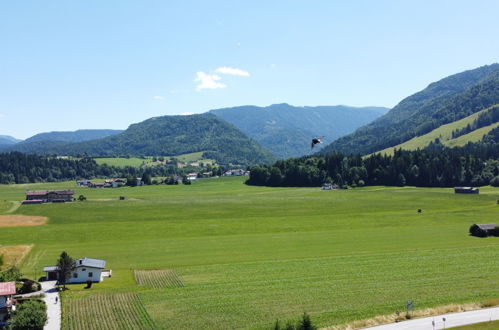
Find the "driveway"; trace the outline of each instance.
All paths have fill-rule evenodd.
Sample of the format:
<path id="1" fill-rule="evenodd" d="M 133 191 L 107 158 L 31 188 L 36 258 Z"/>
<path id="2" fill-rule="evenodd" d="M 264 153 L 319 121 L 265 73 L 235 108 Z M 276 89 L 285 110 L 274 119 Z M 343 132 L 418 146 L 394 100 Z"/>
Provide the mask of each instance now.
<path id="1" fill-rule="evenodd" d="M 47 322 L 45 326 L 44 325 L 44 330 L 61 330 L 61 304 L 59 294 L 56 287 L 56 281 L 47 281 L 45 282 L 41 282 L 42 290 L 45 295 L 44 300 L 47 306 Z"/>
<path id="2" fill-rule="evenodd" d="M 371 330 L 421 330 L 444 329 L 459 326 L 490 321 L 499 320 L 499 307 L 483 309 L 465 312 L 444 314 L 439 316 L 422 318 L 379 326 L 364 328 Z M 431 323 L 435 321 L 435 326 Z"/>

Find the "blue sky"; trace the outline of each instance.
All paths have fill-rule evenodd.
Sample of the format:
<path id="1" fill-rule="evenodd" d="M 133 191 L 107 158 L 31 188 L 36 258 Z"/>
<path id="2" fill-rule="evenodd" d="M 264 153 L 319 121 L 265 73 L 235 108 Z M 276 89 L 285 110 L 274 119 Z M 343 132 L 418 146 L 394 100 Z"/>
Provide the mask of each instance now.
<path id="1" fill-rule="evenodd" d="M 392 107 L 405 97 L 448 75 L 499 61 L 499 1 L 245 1 L 99 1 L 48 1 L 0 1 L 0 133 L 22 138 L 44 131 L 107 128 L 125 129 L 129 125 L 154 116 L 204 112 L 211 109 L 250 104 L 262 106 L 284 102 L 296 105 L 338 105 L 365 106 L 370 105 Z"/>

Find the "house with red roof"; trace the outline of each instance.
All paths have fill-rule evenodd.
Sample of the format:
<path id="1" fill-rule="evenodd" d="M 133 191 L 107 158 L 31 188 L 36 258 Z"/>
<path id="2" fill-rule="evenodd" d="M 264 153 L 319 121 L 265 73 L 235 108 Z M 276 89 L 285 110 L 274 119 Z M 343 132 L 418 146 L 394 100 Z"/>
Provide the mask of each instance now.
<path id="1" fill-rule="evenodd" d="M 12 296 L 16 293 L 16 289 L 15 282 L 0 282 L 0 310 L 2 309 L 11 308 L 12 306 Z"/>

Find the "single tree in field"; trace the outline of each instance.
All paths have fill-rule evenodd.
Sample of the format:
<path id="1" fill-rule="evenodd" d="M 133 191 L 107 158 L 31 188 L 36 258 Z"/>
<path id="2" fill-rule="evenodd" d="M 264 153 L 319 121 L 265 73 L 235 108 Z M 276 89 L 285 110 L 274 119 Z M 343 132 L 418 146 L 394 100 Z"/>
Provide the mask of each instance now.
<path id="1" fill-rule="evenodd" d="M 2 267 L 4 262 L 3 254 L 0 254 L 0 271 Z"/>
<path id="2" fill-rule="evenodd" d="M 66 289 L 65 285 L 67 281 L 68 281 L 76 267 L 76 263 L 65 251 L 61 253 L 60 257 L 57 262 L 58 272 L 59 278 L 59 282 L 63 284 L 63 289 Z"/>

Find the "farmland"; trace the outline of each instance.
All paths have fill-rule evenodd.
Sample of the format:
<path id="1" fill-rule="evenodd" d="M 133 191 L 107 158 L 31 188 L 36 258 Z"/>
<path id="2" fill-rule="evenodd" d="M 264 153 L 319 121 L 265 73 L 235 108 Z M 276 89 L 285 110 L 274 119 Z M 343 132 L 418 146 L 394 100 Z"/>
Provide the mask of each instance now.
<path id="1" fill-rule="evenodd" d="M 179 328 L 269 328 L 275 320 L 295 320 L 306 310 L 321 327 L 403 310 L 406 300 L 413 300 L 416 309 L 455 303 L 481 301 L 499 297 L 499 287 L 490 284 L 499 280 L 499 263 L 492 262 L 499 256 L 499 238 L 478 239 L 467 235 L 470 224 L 497 222 L 499 190 L 483 186 L 480 195 L 457 195 L 445 188 L 369 187 L 338 191 L 323 191 L 318 188 L 277 188 L 246 186 L 241 178 L 200 179 L 191 186 L 148 186 L 131 188 L 101 189 L 76 188 L 76 196 L 83 193 L 88 201 L 62 204 L 23 205 L 12 214 L 49 217 L 47 224 L 33 227 L 5 227 L 0 232 L 0 243 L 7 245 L 35 245 L 21 265 L 27 276 L 40 277 L 43 266 L 53 264 L 63 249 L 75 258 L 88 257 L 105 259 L 114 276 L 86 290 L 83 285 L 71 285 L 63 297 L 65 328 L 75 328 L 72 324 L 84 310 L 84 299 L 118 299 L 106 295 L 124 295 L 132 303 L 141 302 L 134 317 L 146 321 L 136 327 Z M 21 200 L 26 189 L 74 188 L 74 183 L 48 183 L 42 184 L 0 186 L 0 200 Z M 174 270 L 184 286 L 167 285 L 171 279 L 167 270 Z M 140 277 L 150 284 L 138 285 Z M 108 314 L 126 313 L 118 309 Z M 126 196 L 126 200 L 118 201 L 120 195 Z"/>

